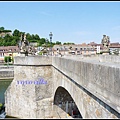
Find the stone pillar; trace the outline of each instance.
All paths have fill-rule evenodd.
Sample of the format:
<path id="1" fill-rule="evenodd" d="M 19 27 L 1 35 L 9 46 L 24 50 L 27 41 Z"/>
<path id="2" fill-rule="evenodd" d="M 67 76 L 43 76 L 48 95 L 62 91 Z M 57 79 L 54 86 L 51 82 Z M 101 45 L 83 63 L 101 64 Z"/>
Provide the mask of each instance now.
<path id="1" fill-rule="evenodd" d="M 48 118 L 52 117 L 52 104 L 53 100 L 52 95 L 52 90 L 53 86 L 52 85 L 53 83 L 52 78 L 51 59 L 50 57 L 32 56 L 26 56 L 22 57 L 15 57 L 14 60 L 14 78 L 12 82 L 8 88 L 5 93 L 5 102 L 6 110 L 5 110 L 7 115 L 16 117 L 21 118 Z"/>

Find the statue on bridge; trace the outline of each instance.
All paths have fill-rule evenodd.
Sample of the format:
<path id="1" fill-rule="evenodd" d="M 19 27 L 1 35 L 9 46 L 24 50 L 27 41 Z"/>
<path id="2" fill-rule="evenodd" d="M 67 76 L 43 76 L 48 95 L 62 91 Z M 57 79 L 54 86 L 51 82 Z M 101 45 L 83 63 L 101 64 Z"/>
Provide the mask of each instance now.
<path id="1" fill-rule="evenodd" d="M 25 56 L 28 56 L 28 54 L 35 55 L 36 50 L 35 49 L 34 47 L 30 46 L 29 42 L 26 38 L 26 34 L 24 33 L 21 34 L 21 39 L 18 45 L 19 49 L 20 47 L 20 52 L 21 54 L 25 54 Z"/>
<path id="2" fill-rule="evenodd" d="M 109 53 L 110 41 L 110 37 L 105 35 L 103 35 L 103 37 L 102 42 L 101 42 L 103 46 L 103 50 L 102 53 Z"/>

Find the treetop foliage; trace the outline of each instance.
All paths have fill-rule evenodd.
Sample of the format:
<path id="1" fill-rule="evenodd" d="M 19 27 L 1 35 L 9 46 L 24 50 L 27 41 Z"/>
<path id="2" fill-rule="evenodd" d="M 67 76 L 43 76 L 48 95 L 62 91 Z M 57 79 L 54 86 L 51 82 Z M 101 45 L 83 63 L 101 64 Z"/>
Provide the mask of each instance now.
<path id="1" fill-rule="evenodd" d="M 26 32 L 20 31 L 17 29 L 15 29 L 12 34 L 12 35 L 7 34 L 7 32 L 12 32 L 11 30 L 5 30 L 5 28 L 4 27 L 0 27 L 0 42 L 0 46 L 14 46 L 18 45 L 20 40 L 21 40 L 21 34 Z M 30 42 L 37 43 L 38 46 L 42 46 L 42 44 L 46 44 L 46 46 L 51 47 L 56 44 L 61 45 L 59 44 L 63 44 L 61 42 L 57 41 L 54 43 L 53 41 L 52 43 L 46 38 L 39 38 L 41 37 L 37 34 L 34 34 L 26 33 L 26 39 Z M 1 34 L 2 33 L 4 32 L 5 34 L 3 37 Z M 66 44 L 65 42 L 64 44 Z"/>
<path id="2" fill-rule="evenodd" d="M 5 30 L 4 27 L 0 27 L 0 33 L 3 32 L 13 32 L 10 30 Z"/>

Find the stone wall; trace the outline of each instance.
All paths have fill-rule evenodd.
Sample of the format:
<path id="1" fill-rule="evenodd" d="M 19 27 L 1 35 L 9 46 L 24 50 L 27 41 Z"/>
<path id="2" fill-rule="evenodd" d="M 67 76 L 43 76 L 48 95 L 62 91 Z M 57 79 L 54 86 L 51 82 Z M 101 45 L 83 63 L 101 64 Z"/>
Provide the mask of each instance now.
<path id="1" fill-rule="evenodd" d="M 109 118 L 120 117 L 120 101 L 119 103 L 120 97 L 120 66 L 107 63 L 104 62 L 100 63 L 102 62 L 83 60 L 73 60 L 65 58 L 56 57 L 52 59 L 52 65 L 55 67 L 58 72 L 54 71 L 54 73 L 53 71 L 54 77 L 52 77 L 58 81 L 53 83 L 55 83 L 54 89 L 55 88 L 54 93 L 57 88 L 57 86 L 62 86 L 70 93 L 82 114 L 83 116 L 83 118 L 90 118 L 99 117 L 104 118 L 108 117 Z M 97 116 L 94 114 L 95 112 L 96 109 L 96 113 L 101 114 Z M 103 114 L 100 113 L 103 111 Z M 60 74 L 61 71 L 61 76 Z"/>
<path id="2" fill-rule="evenodd" d="M 116 63 L 120 64 L 120 56 L 114 55 L 99 55 L 99 61 L 102 62 Z"/>
<path id="3" fill-rule="evenodd" d="M 52 64 L 52 60 L 50 56 L 45 56 L 47 57 L 43 56 L 28 56 L 30 57 L 26 56 L 24 57 L 20 56 L 19 57 L 15 57 L 14 61 L 14 65 L 27 65 L 25 66 L 30 65 L 35 65 L 33 66 L 40 65 L 51 65 Z"/>
<path id="4" fill-rule="evenodd" d="M 66 76 L 66 77 L 56 69 L 53 70 L 53 75 L 55 75 L 54 81 L 58 81 L 54 84 L 54 93 L 55 93 L 57 88 L 59 87 L 57 86 L 61 86 L 63 87 L 69 92 L 76 104 L 83 118 L 94 118 L 92 119 L 97 118 L 118 118 L 118 112 L 116 115 L 116 111 L 113 109 L 108 105 L 95 96 L 91 93 L 81 86 L 77 86 L 70 78 Z"/>
<path id="5" fill-rule="evenodd" d="M 14 74 L 14 78 L 12 82 L 5 93 L 5 102 L 6 110 L 7 115 L 16 117 L 21 118 L 40 118 L 45 117 L 38 113 L 42 113 L 42 106 L 44 102 L 49 103 L 49 105 L 46 104 L 47 108 L 49 107 L 47 106 L 51 105 L 51 101 L 47 100 L 46 102 L 46 98 L 50 98 L 53 96 L 52 93 L 52 70 L 50 64 L 52 63 L 45 63 L 46 58 L 40 57 L 35 57 L 35 58 L 31 56 L 29 57 L 21 57 L 19 60 L 19 57 L 16 57 L 15 60 Z M 48 108 L 47 111 L 47 113 L 49 113 L 51 112 L 51 106 L 49 110 Z M 51 114 L 47 114 L 46 117 L 51 117 Z M 40 81 L 41 78 L 43 81 L 43 83 L 38 81 Z M 39 102 L 42 105 L 39 108 Z M 32 66 L 34 64 L 37 66 Z M 49 58 L 48 60 L 50 60 Z M 25 65 L 26 64 L 28 65 Z"/>
<path id="6" fill-rule="evenodd" d="M 58 87 L 61 86 L 67 90 L 74 100 L 83 118 L 116 118 L 120 117 L 120 101 L 119 103 L 120 97 L 120 66 L 115 64 L 103 62 L 81 59 L 69 59 L 62 57 L 35 56 L 37 57 L 31 56 L 25 57 L 15 57 L 14 78 L 11 84 L 8 88 L 5 94 L 5 98 L 6 112 L 8 115 L 23 118 L 53 118 L 54 112 L 56 108 L 53 107 L 53 101 L 55 93 Z M 21 85 L 18 81 L 22 81 L 31 80 L 33 83 L 40 78 L 41 78 L 48 82 L 45 84 L 32 84 L 24 83 L 24 81 Z M 58 115 L 56 114 L 55 118 Z"/>

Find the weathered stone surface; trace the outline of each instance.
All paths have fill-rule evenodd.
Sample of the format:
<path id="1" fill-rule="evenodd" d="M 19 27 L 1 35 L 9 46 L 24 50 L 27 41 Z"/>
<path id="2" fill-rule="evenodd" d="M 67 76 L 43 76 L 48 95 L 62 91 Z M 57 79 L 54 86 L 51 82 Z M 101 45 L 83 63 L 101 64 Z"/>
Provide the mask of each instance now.
<path id="1" fill-rule="evenodd" d="M 113 63 L 119 64 L 120 62 L 120 56 L 113 55 L 115 56 L 111 55 L 101 55 L 100 54 L 99 59 L 100 62 Z"/>
<path id="2" fill-rule="evenodd" d="M 8 88 L 5 94 L 5 99 L 6 111 L 8 115 L 14 116 L 22 118 L 51 118 L 58 117 L 58 114 L 54 112 L 58 109 L 53 107 L 53 101 L 56 90 L 60 86 L 66 89 L 69 93 L 75 102 L 83 118 L 117 118 L 120 111 L 120 90 L 119 92 L 120 84 L 120 66 L 116 64 L 108 64 L 103 62 L 88 60 L 81 59 L 77 60 L 58 57 L 37 57 L 29 56 L 27 57 L 16 57 L 15 62 L 16 66 L 14 68 L 14 79 L 11 84 Z M 48 82 L 45 84 L 39 84 L 41 85 L 33 84 L 18 84 L 18 80 L 19 81 L 31 80 L 34 84 L 34 81 L 39 80 L 37 79 L 41 78 Z M 61 111 L 58 112 L 62 114 L 61 115 L 65 117 L 65 113 Z"/>
<path id="3" fill-rule="evenodd" d="M 69 60 L 65 58 L 66 60 L 66 61 L 61 58 L 53 58 L 53 60 L 52 62 L 55 67 L 60 70 L 74 80 L 80 85 L 84 87 L 90 92 L 94 94 L 94 95 L 102 100 L 107 104 L 111 105 L 111 107 L 115 108 L 119 113 L 119 109 L 117 109 L 116 103 L 119 107 L 119 98 L 120 100 L 119 92 L 115 92 L 113 91 L 116 89 L 119 91 L 118 86 L 120 89 L 120 84 L 117 84 L 115 85 L 119 79 L 120 68 L 117 64 L 113 66 L 113 64 L 108 64 L 100 63 L 96 61 L 93 62 L 89 61 L 84 62 L 80 60 L 79 61 L 80 64 L 77 64 L 75 60 L 74 64 L 70 64 L 72 60 L 69 59 Z M 62 80 L 63 85 L 62 86 L 66 87 L 65 88 L 69 87 L 72 89 L 68 84 L 68 81 L 67 83 L 67 87 L 65 83 L 65 77 L 64 79 L 63 77 L 64 81 Z M 69 68 L 74 68 L 74 66 L 78 69 L 74 69 L 71 73 L 71 69 Z M 62 71 L 61 69 L 61 65 L 64 60 L 64 66 L 62 66 Z M 57 73 L 55 72 L 52 73 L 57 77 Z M 80 71 L 76 71 L 79 69 L 75 66 L 79 66 L 80 65 L 79 70 Z M 73 97 L 74 99 L 75 97 L 75 93 Z M 56 78 L 57 80 L 60 78 Z M 71 91 L 70 89 L 70 93 L 72 93 Z M 61 83 L 60 81 L 58 84 Z M 65 64 L 66 62 L 66 66 Z M 59 74 L 58 76 L 60 76 Z M 77 76 L 79 77 L 76 77 Z M 119 77 L 116 77 L 117 76 Z M 56 86 L 56 83 L 55 84 Z M 75 92 L 75 89 L 74 90 Z"/>

